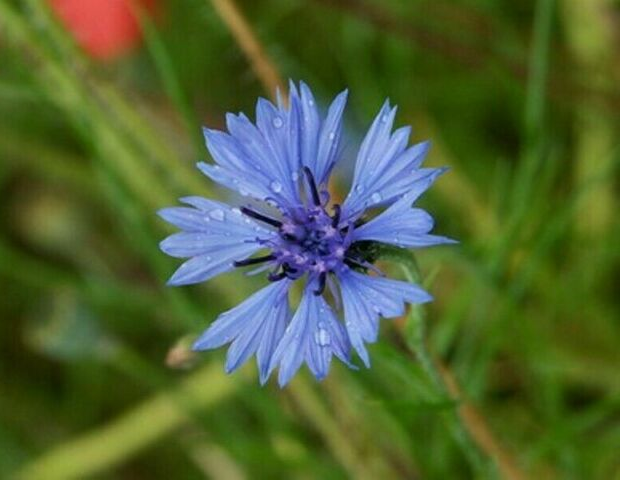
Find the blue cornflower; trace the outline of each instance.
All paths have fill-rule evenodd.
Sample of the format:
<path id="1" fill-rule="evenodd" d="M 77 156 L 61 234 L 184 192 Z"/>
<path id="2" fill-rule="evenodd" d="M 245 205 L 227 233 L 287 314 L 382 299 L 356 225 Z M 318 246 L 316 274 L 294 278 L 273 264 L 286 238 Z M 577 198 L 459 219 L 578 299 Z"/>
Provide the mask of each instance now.
<path id="1" fill-rule="evenodd" d="M 298 88 L 292 82 L 287 106 L 279 98 L 277 105 L 259 98 L 256 109 L 256 126 L 243 114 L 226 116 L 228 133 L 204 129 L 208 149 L 216 164 L 199 163 L 197 168 L 214 181 L 248 198 L 248 202 L 239 208 L 199 197 L 187 197 L 180 200 L 189 206 L 162 209 L 159 216 L 183 230 L 163 240 L 160 248 L 170 256 L 191 258 L 176 271 L 168 283 L 175 286 L 202 282 L 239 267 L 260 266 L 258 271 L 267 271 L 270 284 L 222 315 L 195 341 L 194 350 L 207 350 L 231 343 L 226 359 L 226 372 L 234 371 L 255 353 L 262 384 L 277 366 L 279 385 L 286 385 L 304 361 L 318 380 L 327 375 L 332 355 L 349 365 L 353 348 L 367 367 L 370 363 L 365 344 L 377 341 L 379 318 L 402 316 L 406 303 L 430 302 L 431 296 L 416 285 L 386 278 L 372 265 L 374 244 L 379 243 L 411 248 L 452 242 L 448 238 L 428 234 L 434 225 L 430 214 L 411 205 L 445 169 L 421 168 L 429 146 L 428 141 L 408 147 L 410 126 L 391 131 L 397 108 L 385 102 L 359 147 L 351 190 L 343 203 L 329 206 L 328 179 L 341 154 L 342 118 L 347 98 L 347 90 L 337 96 L 322 119 L 310 89 L 302 82 Z M 294 282 L 306 279 L 298 309 L 292 314 L 288 293 Z M 364 217 L 367 210 L 388 207 L 373 218 Z"/>

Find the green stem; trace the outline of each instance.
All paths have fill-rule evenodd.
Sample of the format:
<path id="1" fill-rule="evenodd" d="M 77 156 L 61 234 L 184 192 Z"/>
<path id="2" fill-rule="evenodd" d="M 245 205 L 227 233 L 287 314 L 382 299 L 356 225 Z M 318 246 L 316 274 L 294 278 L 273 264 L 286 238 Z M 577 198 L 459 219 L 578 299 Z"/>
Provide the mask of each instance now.
<path id="1" fill-rule="evenodd" d="M 419 305 L 412 305 L 406 328 L 406 344 L 416 356 L 422 369 L 435 389 L 438 396 L 446 398 L 450 395 L 441 375 L 427 347 L 426 336 L 426 321 L 423 307 Z M 457 410 L 459 399 L 454 399 L 455 408 L 441 413 L 451 434 L 476 473 L 480 475 L 488 474 L 487 460 L 483 457 L 468 431 Z M 388 246 L 381 246 L 379 253 L 379 258 L 396 262 L 401 266 L 408 281 L 418 284 L 422 284 L 422 276 L 417 262 L 413 253 L 405 249 Z"/>

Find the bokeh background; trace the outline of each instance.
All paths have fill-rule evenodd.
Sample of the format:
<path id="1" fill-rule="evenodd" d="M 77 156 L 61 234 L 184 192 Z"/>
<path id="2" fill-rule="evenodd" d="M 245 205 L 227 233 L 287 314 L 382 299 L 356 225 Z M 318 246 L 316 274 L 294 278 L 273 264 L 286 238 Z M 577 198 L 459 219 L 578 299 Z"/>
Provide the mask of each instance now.
<path id="1" fill-rule="evenodd" d="M 131 1 L 117 0 L 0 0 L 0 478 L 36 479 L 312 479 L 470 479 L 620 479 L 620 224 L 619 219 L 620 3 L 612 0 L 237 0 Z M 345 156 L 334 191 L 344 193 L 356 143 L 387 96 L 399 106 L 398 125 L 413 124 L 415 140 L 432 139 L 429 163 L 452 168 L 421 201 L 437 218 L 437 232 L 460 239 L 460 245 L 423 250 L 417 255 L 427 286 L 437 301 L 407 318 L 383 322 L 380 342 L 371 347 L 373 368 L 354 372 L 335 364 L 329 377 L 319 385 L 305 371 L 287 388 L 259 387 L 253 363 L 232 377 L 222 374 L 224 349 L 195 356 L 187 348 L 196 334 L 264 281 L 234 273 L 200 286 L 171 289 L 163 285 L 178 263 L 159 252 L 157 243 L 171 231 L 154 213 L 187 193 L 227 198 L 194 168 L 195 161 L 208 159 L 199 127 L 222 127 L 225 111 L 252 113 L 257 96 L 272 96 L 276 85 L 288 78 L 308 81 L 323 104 L 345 87 L 350 88 Z M 422 343 L 440 374 L 435 379 L 418 359 Z M 423 316 L 427 333 L 423 342 L 409 325 Z M 398 264 L 383 267 L 402 277 Z"/>

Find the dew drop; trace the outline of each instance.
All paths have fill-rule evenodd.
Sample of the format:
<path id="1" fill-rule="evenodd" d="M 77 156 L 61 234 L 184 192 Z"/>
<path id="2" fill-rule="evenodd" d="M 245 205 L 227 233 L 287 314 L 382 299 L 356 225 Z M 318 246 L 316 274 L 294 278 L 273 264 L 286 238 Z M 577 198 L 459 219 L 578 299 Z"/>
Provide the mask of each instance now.
<path id="1" fill-rule="evenodd" d="M 222 221 L 225 219 L 225 214 L 223 210 L 219 209 L 216 209 L 209 212 L 209 216 L 215 220 Z"/>
<path id="2" fill-rule="evenodd" d="M 232 208 L 231 210 L 234 214 L 238 215 L 242 215 L 242 213 L 240 209 L 235 207 L 236 208 Z"/>
<path id="3" fill-rule="evenodd" d="M 386 123 L 388 120 L 388 115 L 384 115 L 381 117 L 381 121 L 384 123 Z"/>
<path id="4" fill-rule="evenodd" d="M 331 131 L 333 132 L 330 132 L 328 136 L 329 140 L 332 140 L 333 141 L 335 137 L 335 132 Z"/>
<path id="5" fill-rule="evenodd" d="M 373 203 L 379 203 L 382 199 L 382 197 L 380 193 L 378 192 L 376 192 L 372 194 L 371 199 Z"/>
<path id="6" fill-rule="evenodd" d="M 360 184 L 358 184 L 357 186 L 356 184 L 355 191 L 358 193 L 362 193 L 364 191 L 364 187 Z"/>
<path id="7" fill-rule="evenodd" d="M 314 338 L 315 342 L 320 346 L 323 347 L 328 346 L 331 342 L 330 334 L 327 330 L 323 328 L 319 328 L 315 333 Z"/>
<path id="8" fill-rule="evenodd" d="M 282 119 L 279 117 L 275 117 L 273 120 L 273 126 L 276 128 L 281 128 L 283 124 L 283 123 Z"/>
<path id="9" fill-rule="evenodd" d="M 293 182 L 297 182 L 299 179 L 299 173 L 297 171 L 293 171 L 291 175 L 291 178 Z"/>
<path id="10" fill-rule="evenodd" d="M 279 193 L 282 191 L 282 187 L 281 183 L 275 180 L 271 182 L 270 186 L 271 190 L 275 193 Z"/>

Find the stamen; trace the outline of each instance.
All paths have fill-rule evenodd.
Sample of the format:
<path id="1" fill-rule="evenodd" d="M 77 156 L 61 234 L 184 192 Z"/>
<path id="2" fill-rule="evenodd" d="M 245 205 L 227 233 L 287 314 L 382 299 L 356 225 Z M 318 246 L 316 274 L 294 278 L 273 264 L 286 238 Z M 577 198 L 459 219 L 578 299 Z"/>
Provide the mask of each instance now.
<path id="1" fill-rule="evenodd" d="M 258 264 L 274 260 L 276 259 L 276 256 L 272 254 L 264 256 L 246 259 L 244 260 L 234 261 L 233 264 L 236 267 L 241 267 Z"/>
<path id="2" fill-rule="evenodd" d="M 321 295 L 325 289 L 327 276 L 327 272 L 321 272 L 318 278 L 319 287 L 312 293 L 317 296 Z"/>
<path id="3" fill-rule="evenodd" d="M 268 275 L 268 280 L 272 282 L 276 282 L 281 280 L 285 278 L 288 274 L 284 271 L 278 272 L 273 271 L 275 272 L 270 272 Z"/>
<path id="4" fill-rule="evenodd" d="M 251 209 L 247 207 L 242 207 L 240 210 L 246 215 L 262 222 L 273 226 L 277 228 L 282 227 L 282 222 L 262 214 Z"/>
<path id="5" fill-rule="evenodd" d="M 307 179 L 309 186 L 310 193 L 312 197 L 313 202 L 316 206 L 320 206 L 321 204 L 320 196 L 317 187 L 314 177 L 309 167 L 305 166 L 304 165 L 303 169 Z"/>
<path id="6" fill-rule="evenodd" d="M 341 213 L 341 209 L 340 205 L 336 204 L 333 207 L 334 210 L 334 214 L 332 218 L 332 227 L 336 228 L 338 225 L 340 221 Z"/>
<path id="7" fill-rule="evenodd" d="M 349 256 L 345 256 L 345 264 L 350 264 L 370 270 L 382 277 L 387 276 L 381 270 L 374 265 L 366 261 L 361 260 L 357 258 Z"/>
<path id="8" fill-rule="evenodd" d="M 291 267 L 288 263 L 283 263 L 282 266 L 283 270 L 287 277 L 292 278 L 290 279 L 295 279 L 299 278 L 300 274 L 299 275 L 299 270 L 300 269 Z"/>

